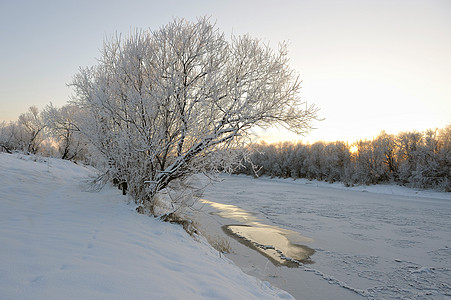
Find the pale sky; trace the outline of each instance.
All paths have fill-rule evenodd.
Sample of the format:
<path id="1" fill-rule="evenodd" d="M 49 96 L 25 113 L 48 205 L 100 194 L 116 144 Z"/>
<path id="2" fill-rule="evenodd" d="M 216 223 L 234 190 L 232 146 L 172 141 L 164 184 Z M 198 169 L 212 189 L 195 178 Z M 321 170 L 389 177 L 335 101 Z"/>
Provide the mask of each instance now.
<path id="1" fill-rule="evenodd" d="M 110 0 L 42 1 L 0 0 L 0 122 L 14 120 L 32 105 L 42 108 L 50 102 L 57 106 L 64 106 L 72 92 L 66 85 L 81 67 L 95 65 L 104 40 L 117 32 L 127 33 L 133 28 L 156 29 L 177 17 L 194 20 L 199 16 L 210 16 L 220 30 L 228 34 L 249 34 L 275 45 L 282 41 L 289 41 L 289 55 L 292 67 L 298 71 L 303 81 L 301 95 L 307 103 L 314 103 L 321 109 L 320 114 L 325 120 L 314 124 L 317 129 L 305 138 L 271 132 L 273 141 L 275 136 L 287 140 L 301 140 L 305 142 L 342 140 L 351 142 L 361 138 L 372 138 L 383 130 L 392 133 L 415 130 L 422 131 L 429 128 L 442 128 L 451 123 L 451 0 L 337 0 L 281 1 L 251 0 L 140 1 L 136 0 L 118 1 Z"/>

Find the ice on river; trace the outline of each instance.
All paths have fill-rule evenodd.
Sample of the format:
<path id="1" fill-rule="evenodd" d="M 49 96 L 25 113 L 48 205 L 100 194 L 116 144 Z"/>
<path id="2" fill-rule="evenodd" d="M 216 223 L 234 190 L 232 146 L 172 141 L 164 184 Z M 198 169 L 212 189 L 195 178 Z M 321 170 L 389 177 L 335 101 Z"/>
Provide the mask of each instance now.
<path id="1" fill-rule="evenodd" d="M 284 270 L 277 276 L 268 276 L 264 279 L 272 281 L 270 277 L 297 276 L 295 272 L 301 273 L 299 281 L 305 280 L 305 273 L 310 273 L 317 278 L 316 283 L 327 281 L 331 289 L 338 286 L 370 299 L 451 299 L 451 194 L 428 191 L 422 191 L 389 185 L 347 188 L 339 184 L 329 184 L 315 181 L 283 179 L 255 178 L 243 176 L 222 176 L 223 181 L 207 188 L 202 198 L 224 204 L 233 205 L 251 213 L 263 223 L 295 231 L 315 240 L 308 245 L 316 251 L 312 258 L 314 264 L 304 266 L 283 276 Z M 302 299 L 306 293 L 289 286 L 283 286 L 288 279 L 279 279 L 279 287 Z M 331 294 L 322 284 L 320 289 L 313 289 L 316 299 L 327 299 Z M 265 277 L 265 270 L 252 271 L 253 266 L 247 266 L 247 272 Z"/>

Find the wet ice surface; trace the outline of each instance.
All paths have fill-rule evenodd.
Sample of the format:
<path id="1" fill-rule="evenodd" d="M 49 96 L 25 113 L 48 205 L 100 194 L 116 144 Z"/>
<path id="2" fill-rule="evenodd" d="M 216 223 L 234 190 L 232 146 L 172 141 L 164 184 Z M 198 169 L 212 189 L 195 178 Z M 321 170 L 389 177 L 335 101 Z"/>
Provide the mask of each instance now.
<path id="1" fill-rule="evenodd" d="M 310 257 L 315 251 L 309 247 L 300 243 L 312 243 L 313 239 L 303 236 L 298 232 L 274 226 L 263 224 L 252 214 L 236 206 L 223 204 L 201 199 L 200 201 L 211 206 L 218 210 L 212 213 L 226 219 L 230 219 L 236 222 L 241 222 L 241 224 L 230 224 L 222 226 L 223 230 L 232 237 L 236 238 L 245 245 L 255 249 L 272 260 L 273 263 L 291 267 L 297 267 L 303 263 L 311 263 Z"/>
<path id="2" fill-rule="evenodd" d="M 300 276 L 299 281 L 312 279 L 305 277 L 305 273 L 312 273 L 316 279 L 311 284 L 317 284 L 323 288 L 311 290 L 325 295 L 316 294 L 315 298 L 327 299 L 331 294 L 326 289 L 340 287 L 370 299 L 392 298 L 397 299 L 451 299 L 451 194 L 435 193 L 421 197 L 411 190 L 401 190 L 405 195 L 393 195 L 381 193 L 373 187 L 374 192 L 359 191 L 303 181 L 258 179 L 242 176 L 224 176 L 222 182 L 208 188 L 203 197 L 211 201 L 233 205 L 255 214 L 263 223 L 295 231 L 314 240 L 309 246 L 317 251 L 312 257 L 316 264 L 302 266 L 288 274 L 284 271 L 280 271 L 279 277 L 281 288 L 288 279 L 282 276 Z M 248 272 L 256 276 L 265 277 L 265 270 L 254 270 L 248 265 Z M 286 289 L 296 297 L 303 298 L 289 287 Z M 325 289 L 321 282 L 327 282 L 329 287 Z M 392 187 L 396 194 L 400 191 L 398 187 Z M 265 280 L 275 279 L 269 275 Z"/>
<path id="3" fill-rule="evenodd" d="M 314 250 L 307 246 L 294 243 L 289 237 L 285 230 L 279 228 L 274 226 L 237 225 L 236 225 L 227 225 L 222 227 L 225 231 L 243 241 L 245 244 L 248 243 L 257 250 L 272 260 L 274 263 L 289 267 L 297 267 L 303 263 L 312 263 L 310 256 L 314 254 Z"/>

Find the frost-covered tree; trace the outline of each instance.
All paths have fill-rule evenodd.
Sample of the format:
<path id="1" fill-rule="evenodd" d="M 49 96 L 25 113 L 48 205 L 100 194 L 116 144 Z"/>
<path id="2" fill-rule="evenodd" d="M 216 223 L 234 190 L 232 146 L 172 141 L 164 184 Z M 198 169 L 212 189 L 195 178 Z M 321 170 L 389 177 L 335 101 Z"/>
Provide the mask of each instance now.
<path id="1" fill-rule="evenodd" d="M 39 150 L 41 144 L 45 138 L 44 131 L 45 125 L 42 119 L 41 114 L 36 106 L 31 106 L 27 112 L 20 115 L 17 123 L 19 127 L 16 132 L 17 138 L 22 144 L 22 150 L 32 154 L 36 154 Z"/>
<path id="2" fill-rule="evenodd" d="M 442 172 L 443 176 L 439 182 L 439 187 L 443 190 L 448 191 L 446 192 L 451 192 L 451 124 L 444 128 L 439 131 L 439 142 L 438 149 L 439 147 L 438 157 L 439 165 Z"/>
<path id="3" fill-rule="evenodd" d="M 396 136 L 388 134 L 383 130 L 376 138 L 373 142 L 373 147 L 377 157 L 378 158 L 376 163 L 381 164 L 380 175 L 381 180 L 386 181 L 393 180 L 397 180 L 398 176 L 398 171 L 399 167 L 398 165 L 398 161 L 396 157 L 396 148 L 397 150 Z"/>
<path id="4" fill-rule="evenodd" d="M 324 151 L 325 156 L 323 166 L 322 168 L 328 182 L 332 183 L 336 181 L 344 180 L 344 170 L 349 167 L 350 161 L 350 154 L 348 145 L 343 142 L 336 142 L 327 144 Z"/>
<path id="5" fill-rule="evenodd" d="M 325 157 L 324 153 L 325 147 L 325 142 L 317 142 L 309 146 L 309 153 L 308 157 L 304 162 L 303 166 L 306 170 L 307 174 L 307 178 L 321 180 L 325 179 L 324 169 L 325 165 Z"/>
<path id="6" fill-rule="evenodd" d="M 291 177 L 296 178 L 305 178 L 306 176 L 306 172 L 304 167 L 303 169 L 304 161 L 307 159 L 308 155 L 308 147 L 300 143 L 297 143 L 294 147 L 290 162 L 290 169 Z"/>
<path id="7" fill-rule="evenodd" d="M 9 153 L 16 148 L 15 145 L 15 134 L 16 126 L 15 122 L 11 122 L 7 123 L 6 122 L 2 122 L 1 124 L 0 122 L 0 151 L 4 151 L 8 153 Z"/>
<path id="8" fill-rule="evenodd" d="M 237 152 L 232 150 L 240 148 L 249 136 L 251 128 L 279 125 L 299 134 L 309 131 L 312 120 L 316 118 L 317 108 L 301 103 L 299 95 L 300 82 L 295 71 L 289 67 L 286 44 L 281 44 L 278 50 L 274 50 L 259 40 L 247 36 L 233 36 L 229 41 L 205 17 L 193 22 L 177 19 L 156 31 L 138 31 L 127 37 L 116 36 L 105 43 L 98 65 L 81 69 L 72 82 L 75 92 L 74 103 L 84 110 L 87 119 L 79 126 L 97 150 L 112 178 L 126 183 L 130 193 L 139 203 L 153 205 L 154 197 L 159 191 L 169 188 L 172 181 L 182 180 L 193 173 L 220 170 L 229 170 L 236 164 Z"/>
<path id="9" fill-rule="evenodd" d="M 367 184 L 376 184 L 382 181 L 386 180 L 386 172 L 385 157 L 382 148 L 375 147 L 376 143 L 373 141 L 365 140 L 361 140 L 356 143 L 358 150 L 355 160 L 355 172 L 354 176 L 356 182 Z"/>
<path id="10" fill-rule="evenodd" d="M 77 106 L 71 105 L 66 105 L 60 108 L 54 107 L 51 102 L 42 112 L 44 124 L 46 124 L 47 130 L 58 144 L 58 151 L 62 159 L 67 159 L 69 160 L 77 158 L 82 158 L 84 155 L 86 150 L 85 143 L 82 138 L 77 124 L 78 124 L 81 117 L 80 110 Z"/>
<path id="11" fill-rule="evenodd" d="M 398 149 L 397 154 L 399 162 L 399 178 L 402 182 L 406 184 L 410 182 L 412 174 L 417 167 L 419 146 L 421 145 L 422 135 L 421 133 L 415 131 L 413 132 L 403 132 L 397 135 L 397 139 Z"/>
<path id="12" fill-rule="evenodd" d="M 411 168 L 412 171 L 410 175 L 409 182 L 410 186 L 425 188 L 439 188 L 443 190 L 450 190 L 451 184 L 451 156 L 449 156 L 450 147 L 442 147 L 446 144 L 440 141 L 447 135 L 443 135 L 446 129 L 442 130 L 440 138 L 439 135 L 439 131 L 437 130 L 428 130 L 423 133 L 422 139 L 416 149 L 415 158 L 415 163 Z M 446 157 L 446 153 L 448 154 L 448 158 Z"/>

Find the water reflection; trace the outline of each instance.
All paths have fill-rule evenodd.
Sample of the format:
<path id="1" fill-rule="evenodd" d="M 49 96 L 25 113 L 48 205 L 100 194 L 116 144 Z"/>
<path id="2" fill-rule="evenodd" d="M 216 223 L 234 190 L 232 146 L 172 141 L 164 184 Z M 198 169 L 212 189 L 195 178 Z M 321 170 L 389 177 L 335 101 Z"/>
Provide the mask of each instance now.
<path id="1" fill-rule="evenodd" d="M 223 230 L 228 234 L 237 239 L 242 243 L 255 249 L 272 260 L 276 264 L 284 265 L 290 267 L 296 267 L 301 263 L 312 263 L 310 257 L 316 251 L 300 243 L 312 243 L 313 239 L 303 236 L 297 232 L 261 223 L 254 215 L 240 208 L 233 205 L 228 205 L 214 202 L 202 199 L 201 202 L 208 204 L 217 210 L 214 214 L 226 219 L 230 219 L 243 224 L 232 224 L 223 226 Z"/>
<path id="2" fill-rule="evenodd" d="M 218 210 L 219 211 L 214 213 L 214 214 L 224 218 L 231 219 L 232 219 L 239 222 L 246 223 L 252 223 L 257 222 L 258 219 L 250 213 L 238 207 L 233 205 L 229 205 L 218 203 L 203 199 L 199 200 L 203 203 L 209 204 L 209 205 Z"/>

